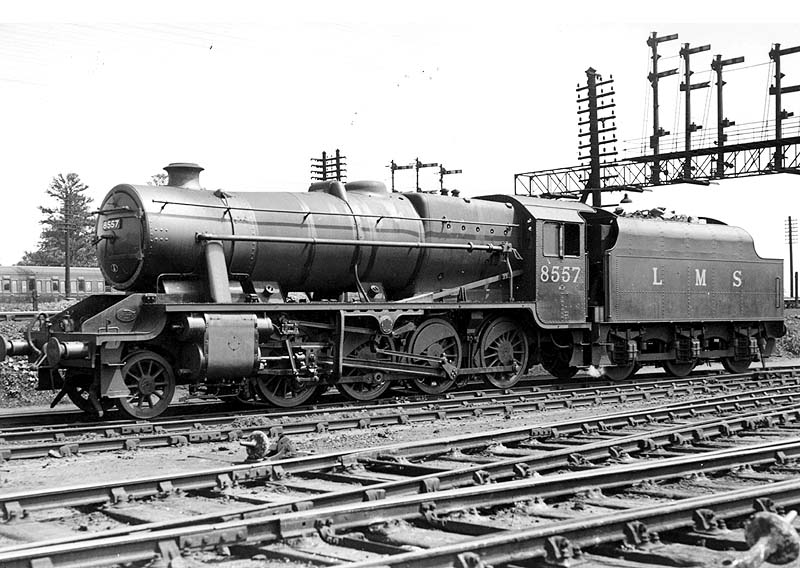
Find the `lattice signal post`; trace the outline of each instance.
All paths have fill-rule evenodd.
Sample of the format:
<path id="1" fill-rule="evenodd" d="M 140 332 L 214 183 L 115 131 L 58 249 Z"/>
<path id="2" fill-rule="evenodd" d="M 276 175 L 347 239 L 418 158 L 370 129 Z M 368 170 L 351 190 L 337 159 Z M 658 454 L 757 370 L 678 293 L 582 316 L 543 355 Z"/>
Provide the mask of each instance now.
<path id="1" fill-rule="evenodd" d="M 716 177 L 722 179 L 725 175 L 725 169 L 732 165 L 725 162 L 723 148 L 727 139 L 724 129 L 735 125 L 735 121 L 731 121 L 724 117 L 723 106 L 723 87 L 725 84 L 722 77 L 723 67 L 744 62 L 745 57 L 739 57 L 723 60 L 721 55 L 717 54 L 711 64 L 712 69 L 716 74 L 717 100 L 717 138 L 716 143 L 719 150 L 717 155 L 716 168 Z"/>
<path id="2" fill-rule="evenodd" d="M 312 180 L 319 181 L 335 180 L 340 181 L 346 180 L 346 156 L 341 155 L 339 149 L 336 149 L 335 155 L 329 156 L 326 152 L 322 151 L 322 158 L 311 158 L 311 176 Z"/>
<path id="3" fill-rule="evenodd" d="M 800 85 L 782 86 L 781 57 L 800 52 L 800 47 L 783 48 L 776 43 L 768 54 L 775 65 L 774 85 L 770 87 L 769 94 L 775 97 L 775 134 L 773 139 L 763 139 L 758 135 L 748 138 L 739 138 L 735 144 L 728 144 L 724 130 L 736 124 L 723 116 L 723 67 L 745 61 L 743 56 L 724 60 L 718 54 L 712 61 L 712 70 L 716 72 L 718 113 L 717 118 L 717 139 L 713 145 L 697 147 L 692 143 L 691 134 L 701 128 L 691 121 L 691 90 L 710 87 L 709 82 L 691 84 L 690 55 L 711 49 L 707 46 L 692 48 L 685 43 L 679 51 L 685 63 L 681 90 L 685 92 L 685 146 L 683 150 L 661 153 L 660 138 L 670 133 L 660 128 L 658 90 L 659 80 L 678 73 L 677 69 L 658 71 L 658 47 L 661 43 L 677 39 L 677 34 L 659 36 L 654 31 L 647 40 L 652 56 L 652 71 L 647 75 L 653 90 L 653 133 L 650 139 L 651 155 L 642 155 L 616 161 L 599 162 L 590 158 L 590 163 L 576 166 L 519 173 L 515 175 L 515 193 L 533 195 L 550 198 L 580 198 L 585 201 L 591 193 L 594 204 L 602 191 L 643 191 L 645 187 L 681 183 L 709 184 L 713 179 L 746 177 L 778 173 L 800 174 L 800 135 L 785 137 L 782 130 L 783 122 L 794 114 L 782 109 L 782 95 L 800 91 Z M 589 133 L 580 132 L 580 136 L 589 136 L 591 149 L 592 135 L 591 124 Z M 597 150 L 595 155 L 603 153 Z"/>
<path id="4" fill-rule="evenodd" d="M 782 95 L 800 91 L 800 85 L 782 87 L 782 79 L 784 76 L 781 70 L 781 56 L 800 53 L 800 46 L 789 48 L 781 49 L 779 44 L 775 44 L 769 55 L 775 64 L 775 84 L 770 87 L 770 95 L 775 96 L 775 133 L 776 149 L 774 157 L 774 168 L 781 171 L 785 165 L 784 147 L 782 145 L 783 136 L 782 133 L 782 122 L 795 114 L 782 109 Z"/>
<path id="5" fill-rule="evenodd" d="M 650 146 L 653 151 L 653 163 L 651 175 L 651 183 L 656 184 L 660 183 L 660 167 L 659 156 L 660 138 L 671 133 L 660 127 L 659 114 L 659 80 L 666 77 L 678 74 L 678 69 L 676 68 L 658 72 L 658 61 L 661 57 L 658 53 L 658 45 L 664 42 L 678 39 L 678 34 L 672 34 L 659 37 L 656 32 L 652 32 L 651 36 L 647 39 L 647 44 L 651 49 L 651 60 L 652 72 L 647 76 L 651 84 L 652 91 L 653 111 L 653 134 L 650 140 Z"/>
<path id="6" fill-rule="evenodd" d="M 439 167 L 439 163 L 423 163 L 417 158 L 415 159 L 416 181 L 416 191 L 421 192 L 423 191 L 420 186 L 419 181 L 419 173 L 420 169 L 434 167 Z"/>
<path id="7" fill-rule="evenodd" d="M 690 55 L 710 50 L 710 45 L 705 45 L 693 48 L 690 48 L 687 42 L 680 51 L 680 55 L 684 61 L 684 80 L 680 86 L 680 90 L 685 92 L 685 150 L 686 154 L 683 172 L 685 180 L 691 180 L 693 175 L 692 158 L 691 154 L 692 142 L 691 136 L 693 132 L 702 129 L 702 126 L 694 123 L 691 118 L 691 92 L 697 89 L 708 88 L 711 82 L 707 81 L 695 84 L 691 84 L 691 76 L 693 73 L 690 68 Z"/>
<path id="8" fill-rule="evenodd" d="M 419 173 L 421 169 L 433 167 L 440 167 L 440 163 L 423 163 L 417 157 L 413 163 L 406 165 L 397 165 L 393 159 L 390 163 L 389 167 L 391 171 L 392 191 L 396 191 L 395 186 L 395 171 L 414 169 L 416 174 L 416 183 L 415 188 L 417 192 L 424 192 L 420 185 L 419 178 Z"/>
<path id="9" fill-rule="evenodd" d="M 460 174 L 464 172 L 460 169 L 447 170 L 443 165 L 439 165 L 439 170 L 440 193 L 447 196 L 448 190 L 444 188 L 444 177 L 448 175 Z M 450 192 L 455 196 L 458 196 L 460 192 L 456 189 L 454 189 Z"/>
<path id="10" fill-rule="evenodd" d="M 392 192 L 397 191 L 395 187 L 395 172 L 399 170 L 404 170 L 413 169 L 415 166 L 415 164 L 399 165 L 393 160 L 391 160 L 389 166 L 391 173 L 391 188 Z"/>

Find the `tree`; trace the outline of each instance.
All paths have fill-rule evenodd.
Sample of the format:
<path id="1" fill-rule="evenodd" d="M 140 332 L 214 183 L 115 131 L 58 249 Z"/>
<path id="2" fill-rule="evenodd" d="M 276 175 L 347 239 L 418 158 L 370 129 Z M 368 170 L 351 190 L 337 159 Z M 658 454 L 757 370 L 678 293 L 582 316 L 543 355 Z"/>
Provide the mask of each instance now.
<path id="1" fill-rule="evenodd" d="M 148 185 L 157 186 L 163 186 L 167 185 L 168 179 L 168 175 L 165 173 L 158 173 L 151 176 L 151 180 L 147 182 Z"/>
<path id="2" fill-rule="evenodd" d="M 75 173 L 54 176 L 45 194 L 55 203 L 50 206 L 38 206 L 43 216 L 39 223 L 42 227 L 38 249 L 33 251 L 26 251 L 18 265 L 65 266 L 66 237 L 68 237 L 69 266 L 97 266 L 97 261 L 93 241 L 95 229 L 95 220 L 89 209 L 92 199 L 84 194 L 88 188 Z"/>

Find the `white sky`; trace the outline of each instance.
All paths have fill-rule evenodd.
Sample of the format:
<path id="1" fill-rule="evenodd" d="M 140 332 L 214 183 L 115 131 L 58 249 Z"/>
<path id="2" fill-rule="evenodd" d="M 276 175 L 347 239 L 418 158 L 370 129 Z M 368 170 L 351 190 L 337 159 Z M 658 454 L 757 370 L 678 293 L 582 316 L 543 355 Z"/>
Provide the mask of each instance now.
<path id="1" fill-rule="evenodd" d="M 745 69 L 726 74 L 725 115 L 739 124 L 761 121 L 773 97 L 766 96 L 770 44 L 800 45 L 800 9 L 791 2 L 664 2 L 564 2 L 550 8 L 551 2 L 296 2 L 281 6 L 263 2 L 169 2 L 135 1 L 124 7 L 112 2 L 29 2 L 5 7 L 0 17 L 0 155 L 5 199 L 0 210 L 0 264 L 13 264 L 36 245 L 39 233 L 37 207 L 51 178 L 58 173 L 78 172 L 97 203 L 115 183 L 144 183 L 170 161 L 194 161 L 206 168 L 200 180 L 209 189 L 305 191 L 308 187 L 310 158 L 339 147 L 348 158 L 348 179 L 389 179 L 388 162 L 410 163 L 415 157 L 465 171 L 447 181 L 468 195 L 513 192 L 513 173 L 578 164 L 575 88 L 589 66 L 615 78 L 619 139 L 628 140 L 649 136 L 648 49 L 645 42 L 650 32 L 679 33 L 679 41 L 661 44 L 661 70 L 679 65 L 679 44 L 711 44 L 711 51 L 692 56 L 693 82 L 706 81 L 712 56 L 746 56 Z M 633 210 L 660 205 L 684 213 L 714 217 L 750 230 L 763 256 L 788 257 L 783 225 L 787 215 L 800 216 L 800 176 L 783 175 L 726 181 L 713 187 L 672 186 L 634 197 Z M 662 80 L 662 126 L 674 132 L 684 129 L 675 105 L 679 77 Z M 714 94 L 706 112 L 706 90 L 693 92 L 693 121 L 704 124 L 711 137 L 716 114 Z M 785 85 L 800 84 L 800 55 L 784 57 Z M 784 108 L 800 116 L 799 93 L 784 96 Z M 413 189 L 414 173 L 397 172 L 399 189 Z M 422 176 L 423 188 L 434 189 L 439 182 L 432 169 Z"/>

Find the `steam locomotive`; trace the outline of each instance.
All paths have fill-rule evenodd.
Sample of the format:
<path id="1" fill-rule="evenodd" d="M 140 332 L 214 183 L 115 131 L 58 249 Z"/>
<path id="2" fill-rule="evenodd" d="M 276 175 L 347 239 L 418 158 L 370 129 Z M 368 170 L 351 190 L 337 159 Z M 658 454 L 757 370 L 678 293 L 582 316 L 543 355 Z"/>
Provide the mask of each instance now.
<path id="1" fill-rule="evenodd" d="M 511 387 L 536 363 L 558 378 L 572 377 L 580 368 L 599 367 L 610 379 L 628 379 L 643 365 L 660 366 L 674 376 L 686 376 L 699 362 L 720 361 L 731 372 L 743 372 L 757 359 L 769 356 L 783 331 L 782 261 L 759 258 L 746 231 L 708 219 L 703 223 L 661 222 L 627 218 L 577 202 L 504 195 L 470 198 L 424 193 L 393 193 L 380 182 L 316 182 L 304 193 L 234 193 L 201 189 L 197 164 L 175 163 L 167 166 L 168 186 L 117 185 L 104 197 L 97 221 L 98 258 L 104 278 L 124 294 L 93 294 L 53 317 L 38 317 L 23 339 L 0 339 L 0 356 L 28 356 L 38 370 L 38 388 L 56 390 L 87 411 L 101 416 L 114 402 L 124 414 L 137 419 L 155 418 L 167 408 L 179 383 L 195 391 L 290 408 L 308 402 L 332 385 L 354 400 L 374 400 L 399 383 L 436 395 L 476 377 L 497 388 Z"/>

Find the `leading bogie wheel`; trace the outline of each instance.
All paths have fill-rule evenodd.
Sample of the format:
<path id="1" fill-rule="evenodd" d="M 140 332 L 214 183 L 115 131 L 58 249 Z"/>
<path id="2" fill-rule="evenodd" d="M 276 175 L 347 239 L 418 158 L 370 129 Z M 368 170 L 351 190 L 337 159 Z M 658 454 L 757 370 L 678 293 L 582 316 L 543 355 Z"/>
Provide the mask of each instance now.
<path id="1" fill-rule="evenodd" d="M 124 383 L 129 388 L 129 394 L 116 400 L 119 410 L 130 418 L 142 420 L 155 418 L 164 412 L 170 404 L 175 392 L 175 380 L 172 366 L 165 358 L 154 352 L 144 350 L 134 352 L 125 358 L 122 370 Z"/>
<path id="2" fill-rule="evenodd" d="M 485 368 L 500 367 L 512 367 L 512 369 L 482 375 L 484 379 L 489 385 L 499 388 L 510 388 L 518 382 L 527 369 L 529 354 L 529 341 L 526 333 L 516 320 L 503 316 L 490 321 L 480 333 L 478 347 L 478 365 Z"/>
<path id="3" fill-rule="evenodd" d="M 422 322 L 415 331 L 409 342 L 407 351 L 411 353 L 444 360 L 456 367 L 460 367 L 462 356 L 462 343 L 457 330 L 451 322 L 443 318 L 432 318 Z M 456 378 L 442 374 L 442 376 L 419 376 L 412 379 L 412 385 L 422 393 L 436 395 L 444 393 L 454 385 Z M 412 358 L 409 360 L 413 364 L 427 364 L 432 367 L 441 368 L 439 362 L 421 362 Z"/>
<path id="4" fill-rule="evenodd" d="M 112 408 L 114 404 L 114 399 L 100 398 L 98 386 L 94 383 L 92 374 L 88 372 L 73 371 L 72 369 L 66 371 L 66 378 L 65 383 L 67 396 L 73 404 L 89 415 L 96 418 L 98 415 L 98 410 L 92 402 L 90 394 L 93 392 L 103 412 Z"/>

